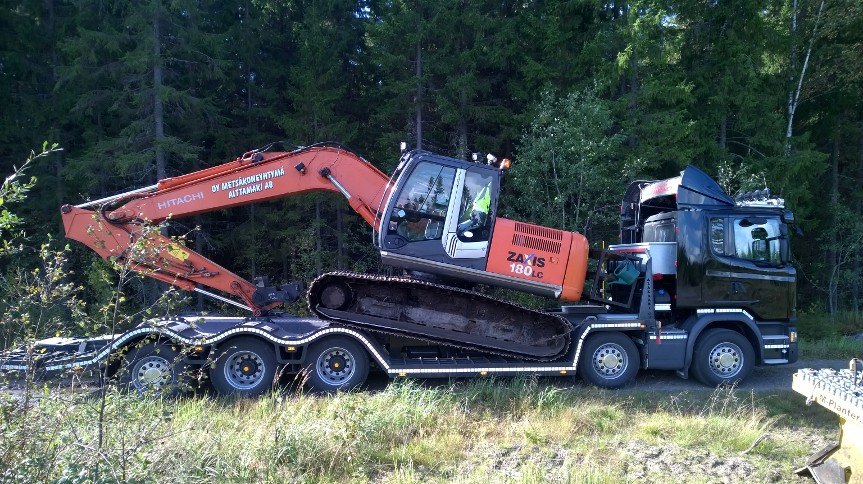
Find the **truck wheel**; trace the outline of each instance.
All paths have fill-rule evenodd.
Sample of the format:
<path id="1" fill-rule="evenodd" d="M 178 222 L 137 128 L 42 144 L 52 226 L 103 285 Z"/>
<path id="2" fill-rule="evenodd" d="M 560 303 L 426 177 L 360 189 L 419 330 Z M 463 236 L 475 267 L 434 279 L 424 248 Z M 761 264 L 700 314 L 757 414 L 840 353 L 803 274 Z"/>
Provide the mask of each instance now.
<path id="1" fill-rule="evenodd" d="M 306 385 L 312 391 L 318 393 L 332 393 L 340 390 L 345 391 L 353 389 L 365 382 L 369 371 L 369 358 L 367 352 L 357 342 L 350 338 L 341 336 L 322 339 L 309 346 L 304 371 L 306 378 Z"/>
<path id="2" fill-rule="evenodd" d="M 582 353 L 578 367 L 578 373 L 585 380 L 594 385 L 605 388 L 618 388 L 624 386 L 633 379 L 640 366 L 639 352 L 633 341 L 627 335 L 617 332 L 602 332 L 588 338 L 581 349 Z"/>
<path id="3" fill-rule="evenodd" d="M 183 356 L 176 351 L 174 346 L 166 343 L 151 343 L 140 346 L 133 346 L 124 355 L 118 373 L 119 381 L 123 388 L 136 392 L 141 395 L 148 394 L 168 396 L 175 396 L 181 394 L 189 389 L 188 374 L 191 366 L 183 362 Z"/>
<path id="4" fill-rule="evenodd" d="M 253 337 L 239 337 L 228 341 L 218 350 L 215 362 L 210 371 L 210 378 L 213 386 L 219 395 L 226 396 L 255 397 L 260 396 L 272 387 L 277 369 L 276 355 L 272 345 Z"/>
<path id="5" fill-rule="evenodd" d="M 703 333 L 699 338 L 694 349 L 691 370 L 696 379 L 706 385 L 714 387 L 724 383 L 731 383 L 742 380 L 748 376 L 754 367 L 755 354 L 749 341 L 741 334 L 735 331 L 726 329 L 711 329 Z"/>

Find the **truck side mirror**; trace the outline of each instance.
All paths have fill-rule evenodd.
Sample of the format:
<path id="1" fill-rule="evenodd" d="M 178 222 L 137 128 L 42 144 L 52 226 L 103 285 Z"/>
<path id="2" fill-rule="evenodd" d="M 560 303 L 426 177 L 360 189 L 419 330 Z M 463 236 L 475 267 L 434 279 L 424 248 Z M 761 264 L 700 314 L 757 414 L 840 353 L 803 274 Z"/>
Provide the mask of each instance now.
<path id="1" fill-rule="evenodd" d="M 789 226 L 793 228 L 795 235 L 800 236 L 804 235 L 803 231 L 798 224 L 796 224 L 794 213 L 791 211 L 785 211 L 782 215 L 782 221 Z"/>
<path id="2" fill-rule="evenodd" d="M 782 237 L 780 240 L 780 260 L 784 265 L 790 262 L 789 242 L 787 237 Z"/>

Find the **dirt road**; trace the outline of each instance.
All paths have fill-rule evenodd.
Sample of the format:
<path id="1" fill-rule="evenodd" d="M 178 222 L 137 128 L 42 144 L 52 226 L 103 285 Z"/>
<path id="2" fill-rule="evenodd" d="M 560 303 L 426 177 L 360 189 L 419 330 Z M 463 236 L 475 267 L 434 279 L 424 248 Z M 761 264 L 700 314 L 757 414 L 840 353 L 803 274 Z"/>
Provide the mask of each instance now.
<path id="1" fill-rule="evenodd" d="M 792 375 L 801 368 L 830 368 L 839 369 L 848 367 L 849 360 L 805 360 L 789 365 L 756 367 L 751 375 L 744 381 L 739 384 L 738 388 L 742 390 L 768 391 L 781 390 L 791 390 Z M 673 392 L 703 388 L 707 388 L 693 379 L 685 380 L 677 376 L 675 372 L 665 371 L 644 371 L 639 374 L 634 382 L 626 388 L 632 391 L 666 391 Z"/>
<path id="2" fill-rule="evenodd" d="M 791 390 L 792 374 L 802 368 L 830 368 L 839 369 L 848 367 L 848 360 L 805 360 L 789 365 L 756 367 L 751 375 L 743 382 L 738 385 L 738 389 L 748 391 L 765 392 Z M 691 378 L 687 380 L 682 379 L 673 371 L 648 370 L 640 372 L 632 383 L 623 388 L 615 391 L 634 392 L 669 392 L 674 393 L 686 391 L 701 390 L 712 390 Z M 579 379 L 549 377 L 544 380 L 548 384 L 563 387 L 580 388 L 590 386 Z M 366 386 L 366 390 L 379 391 L 387 386 L 389 379 L 383 373 L 374 373 L 369 376 Z M 430 387 L 448 385 L 448 379 L 423 379 L 423 384 Z"/>

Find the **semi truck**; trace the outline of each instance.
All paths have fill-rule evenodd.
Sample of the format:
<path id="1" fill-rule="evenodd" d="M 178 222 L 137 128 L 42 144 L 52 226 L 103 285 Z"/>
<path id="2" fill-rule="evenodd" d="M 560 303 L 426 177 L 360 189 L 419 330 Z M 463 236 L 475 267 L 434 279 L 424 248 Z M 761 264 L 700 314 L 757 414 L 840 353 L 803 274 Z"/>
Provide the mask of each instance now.
<path id="1" fill-rule="evenodd" d="M 419 150 L 402 150 L 396 169 L 389 176 L 349 149 L 336 143 L 321 143 L 279 152 L 269 146 L 244 153 L 233 161 L 106 198 L 60 208 L 67 237 L 79 241 L 103 257 L 180 289 L 196 292 L 249 312 L 244 316 L 185 315 L 149 320 L 126 332 L 91 338 L 49 338 L 0 356 L 0 371 L 36 371 L 47 376 L 78 368 L 93 368 L 140 392 L 182 388 L 191 375 L 205 375 L 219 394 L 253 396 L 263 393 L 282 375 L 300 375 L 312 391 L 350 390 L 362 384 L 372 369 L 393 377 L 433 378 L 532 375 L 575 376 L 601 387 L 616 388 L 628 384 L 640 369 L 670 370 L 712 386 L 745 378 L 756 365 L 783 365 L 797 360 L 795 297 L 796 273 L 789 254 L 789 231 L 795 219 L 782 200 L 762 190 L 732 199 L 712 178 L 692 165 L 671 179 L 630 183 L 620 205 L 620 244 L 592 250 L 583 234 L 507 219 L 497 214 L 501 185 L 511 161 L 488 154 L 467 161 Z M 305 292 L 311 317 L 288 315 L 279 308 L 304 296 L 301 284 L 269 285 L 266 280 L 248 281 L 152 227 L 160 222 L 315 191 L 338 192 L 371 228 L 372 242 L 393 275 L 332 272 L 317 277 Z M 499 287 L 561 301 L 550 309 L 528 308 L 497 296 Z"/>

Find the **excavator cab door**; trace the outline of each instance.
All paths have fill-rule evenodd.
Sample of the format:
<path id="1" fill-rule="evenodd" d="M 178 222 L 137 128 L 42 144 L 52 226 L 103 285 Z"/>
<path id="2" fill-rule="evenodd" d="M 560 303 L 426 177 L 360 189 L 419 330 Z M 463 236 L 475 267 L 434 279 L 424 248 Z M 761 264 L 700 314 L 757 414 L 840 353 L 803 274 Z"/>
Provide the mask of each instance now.
<path id="1" fill-rule="evenodd" d="M 428 269 L 425 265 L 448 264 L 484 270 L 493 225 L 499 181 L 499 173 L 495 168 L 419 152 L 411 158 L 398 180 L 388 202 L 381 227 L 380 240 L 381 254 L 386 262 L 419 270 Z"/>
<path id="2" fill-rule="evenodd" d="M 457 170 L 454 191 L 454 199 L 458 197 L 458 203 L 450 212 L 446 224 L 446 231 L 443 243 L 446 253 L 454 259 L 485 258 L 487 254 L 493 218 L 492 198 L 496 198 L 495 179 L 494 173 L 480 166 Z"/>

